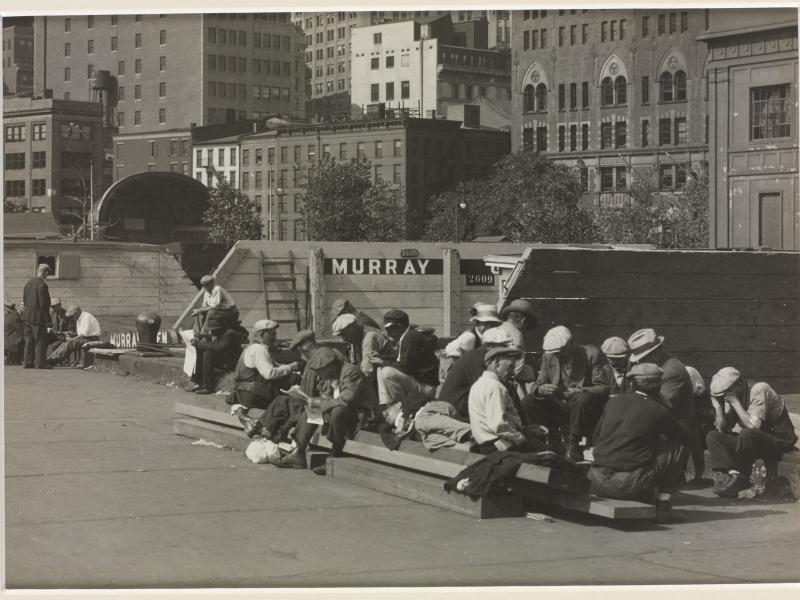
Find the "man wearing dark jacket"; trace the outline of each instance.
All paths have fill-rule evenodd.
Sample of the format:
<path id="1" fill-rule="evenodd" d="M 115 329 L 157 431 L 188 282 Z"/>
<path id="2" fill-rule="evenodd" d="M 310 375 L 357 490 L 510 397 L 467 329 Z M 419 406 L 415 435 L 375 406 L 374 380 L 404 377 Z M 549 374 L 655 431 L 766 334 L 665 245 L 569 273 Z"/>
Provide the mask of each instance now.
<path id="1" fill-rule="evenodd" d="M 397 358 L 393 361 L 387 361 L 380 356 L 371 357 L 372 362 L 380 366 L 378 373 L 378 384 L 379 402 L 382 408 L 387 422 L 394 423 L 397 429 L 401 429 L 425 403 L 433 399 L 438 381 L 438 361 L 434 349 L 425 335 L 409 325 L 409 316 L 401 310 L 391 309 L 384 314 L 384 326 L 388 335 L 398 346 Z"/>
<path id="2" fill-rule="evenodd" d="M 233 327 L 224 327 L 217 325 L 211 330 L 211 340 L 194 337 L 191 342 L 196 348 L 197 356 L 195 366 L 195 371 L 191 378 L 194 385 L 187 390 L 199 394 L 212 394 L 216 388 L 216 376 L 215 369 L 230 371 L 234 369 L 242 351 L 243 331 Z"/>
<path id="3" fill-rule="evenodd" d="M 14 303 L 6 299 L 4 309 L 4 318 L 5 348 L 6 364 L 11 365 L 17 365 L 22 364 L 22 360 L 24 349 L 24 338 L 23 323 L 21 318 L 17 311 Z"/>
<path id="4" fill-rule="evenodd" d="M 47 328 L 50 324 L 50 309 L 51 301 L 48 287 L 45 280 L 50 273 L 50 267 L 42 262 L 37 269 L 37 276 L 29 280 L 24 287 L 23 296 L 24 310 L 22 315 L 24 336 L 24 355 L 23 368 L 51 369 L 46 361 L 47 339 Z"/>
<path id="5" fill-rule="evenodd" d="M 612 397 L 608 402 L 594 432 L 594 462 L 588 473 L 593 493 L 609 498 L 632 499 L 648 502 L 656 501 L 656 521 L 663 523 L 674 519 L 671 513 L 671 495 L 684 483 L 683 470 L 686 452 L 685 448 L 686 432 L 658 398 L 662 375 L 661 369 L 651 362 L 634 366 L 626 376 L 632 389 Z"/>

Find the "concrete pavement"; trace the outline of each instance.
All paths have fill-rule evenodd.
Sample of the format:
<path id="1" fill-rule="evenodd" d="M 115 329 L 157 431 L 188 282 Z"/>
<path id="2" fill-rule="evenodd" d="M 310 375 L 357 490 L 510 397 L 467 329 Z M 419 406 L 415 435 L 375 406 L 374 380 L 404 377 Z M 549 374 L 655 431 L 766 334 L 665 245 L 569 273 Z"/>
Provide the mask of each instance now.
<path id="1" fill-rule="evenodd" d="M 612 528 L 601 520 L 558 517 L 553 524 L 523 518 L 480 521 L 299 471 L 252 465 L 239 453 L 195 444 L 172 433 L 172 404 L 186 392 L 111 374 L 62 369 L 42 372 L 7 366 L 5 370 L 6 586 L 12 588 L 213 587 L 420 586 L 571 585 L 790 582 L 800 580 L 800 505 L 756 502 L 721 502 L 705 490 L 682 494 L 675 499 L 689 521 L 667 527 Z"/>

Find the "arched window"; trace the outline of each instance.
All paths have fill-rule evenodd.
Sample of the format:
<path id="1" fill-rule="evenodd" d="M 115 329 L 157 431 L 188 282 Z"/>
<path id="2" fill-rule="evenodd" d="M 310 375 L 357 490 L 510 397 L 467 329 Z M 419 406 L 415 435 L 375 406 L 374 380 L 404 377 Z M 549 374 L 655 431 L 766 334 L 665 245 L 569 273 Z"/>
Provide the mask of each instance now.
<path id="1" fill-rule="evenodd" d="M 627 83 L 625 77 L 622 76 L 618 76 L 615 81 L 615 104 L 620 105 L 626 104 L 627 100 Z"/>
<path id="2" fill-rule="evenodd" d="M 530 112 L 535 110 L 535 93 L 534 86 L 530 84 L 525 87 L 524 92 L 524 112 Z"/>
<path id="3" fill-rule="evenodd" d="M 673 82 L 672 75 L 668 72 L 663 72 L 660 78 L 661 98 L 661 102 L 669 102 L 673 101 L 674 97 L 673 92 Z"/>
<path id="4" fill-rule="evenodd" d="M 610 106 L 614 104 L 614 85 L 610 77 L 607 77 L 602 80 L 601 85 L 601 106 Z"/>
<path id="5" fill-rule="evenodd" d="M 547 111 L 547 89 L 544 83 L 540 83 L 536 89 L 536 111 Z"/>
<path id="6" fill-rule="evenodd" d="M 685 73 L 681 69 L 675 73 L 673 83 L 674 81 L 674 99 L 678 101 L 686 100 L 686 77 Z"/>

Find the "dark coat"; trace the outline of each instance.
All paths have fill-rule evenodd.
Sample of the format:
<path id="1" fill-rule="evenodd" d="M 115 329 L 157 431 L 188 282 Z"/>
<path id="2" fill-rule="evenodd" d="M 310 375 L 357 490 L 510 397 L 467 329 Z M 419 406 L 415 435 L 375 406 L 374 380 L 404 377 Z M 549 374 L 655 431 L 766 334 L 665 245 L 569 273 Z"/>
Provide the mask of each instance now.
<path id="1" fill-rule="evenodd" d="M 23 321 L 35 325 L 43 325 L 50 326 L 51 321 L 50 314 L 51 300 L 48 287 L 43 278 L 37 276 L 29 280 L 24 287 L 23 296 L 24 310 L 22 316 Z"/>
<path id="2" fill-rule="evenodd" d="M 23 331 L 23 322 L 17 310 L 5 310 L 4 321 L 5 345 L 6 351 L 17 351 L 19 346 L 24 342 Z"/>
<path id="3" fill-rule="evenodd" d="M 439 391 L 439 400 L 446 401 L 454 406 L 460 418 L 469 418 L 468 401 L 470 388 L 481 375 L 485 369 L 484 358 L 488 348 L 483 346 L 468 351 L 460 358 L 453 363 Z"/>
<path id="4" fill-rule="evenodd" d="M 556 353 L 544 353 L 542 360 L 541 368 L 532 392 L 537 395 L 539 386 L 546 383 L 553 384 L 564 389 L 571 387 L 579 387 L 595 398 L 603 400 L 608 397 L 610 385 L 609 376 L 606 366 L 607 360 L 603 354 L 597 347 L 590 345 L 575 345 L 573 354 L 568 363 L 562 366 Z"/>
<path id="5" fill-rule="evenodd" d="M 376 395 L 363 372 L 357 366 L 343 361 L 338 379 L 339 397 L 334 399 L 332 386 L 326 381 L 318 383 L 319 395 L 323 397 L 322 412 L 326 413 L 338 406 L 348 407 L 356 411 L 360 408 L 371 409 L 377 400 Z"/>
<path id="6" fill-rule="evenodd" d="M 668 356 L 664 362 L 660 365 L 663 371 L 660 392 L 660 398 L 670 411 L 678 420 L 687 425 L 696 419 L 693 388 L 690 377 L 683 363 L 676 358 Z"/>
<path id="7" fill-rule="evenodd" d="M 211 351 L 217 353 L 221 360 L 218 364 L 221 369 L 228 371 L 233 370 L 236 365 L 242 350 L 242 338 L 240 333 L 233 329 L 226 329 L 223 334 L 216 339 L 211 341 L 201 340 L 196 344 L 199 351 Z"/>
<path id="8" fill-rule="evenodd" d="M 433 346 L 428 338 L 418 330 L 409 327 L 400 343 L 400 349 L 397 361 L 387 364 L 413 377 L 423 383 L 433 386 L 438 386 L 438 360 Z"/>

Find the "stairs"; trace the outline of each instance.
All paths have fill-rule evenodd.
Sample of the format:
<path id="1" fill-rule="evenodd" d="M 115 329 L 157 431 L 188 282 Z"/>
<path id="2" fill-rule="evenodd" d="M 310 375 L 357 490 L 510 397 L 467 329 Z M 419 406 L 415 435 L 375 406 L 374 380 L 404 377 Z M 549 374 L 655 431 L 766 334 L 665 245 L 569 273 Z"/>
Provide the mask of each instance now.
<path id="1" fill-rule="evenodd" d="M 301 330 L 300 302 L 298 294 L 294 256 L 290 251 L 287 259 L 273 259 L 265 258 L 263 253 L 259 251 L 262 287 L 264 297 L 266 317 L 281 324 L 288 323 L 294 324 L 297 331 Z M 275 318 L 278 312 L 284 316 L 288 311 L 291 318 Z M 288 273 L 279 267 L 289 267 Z M 289 290 L 285 289 L 287 282 Z M 289 297 L 284 297 L 288 293 Z"/>

